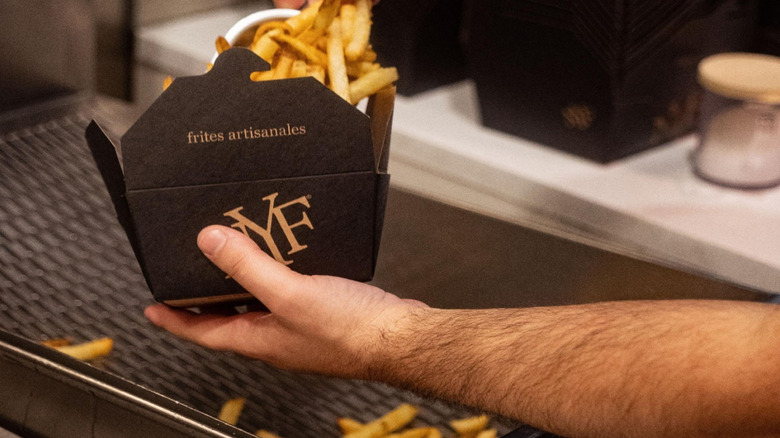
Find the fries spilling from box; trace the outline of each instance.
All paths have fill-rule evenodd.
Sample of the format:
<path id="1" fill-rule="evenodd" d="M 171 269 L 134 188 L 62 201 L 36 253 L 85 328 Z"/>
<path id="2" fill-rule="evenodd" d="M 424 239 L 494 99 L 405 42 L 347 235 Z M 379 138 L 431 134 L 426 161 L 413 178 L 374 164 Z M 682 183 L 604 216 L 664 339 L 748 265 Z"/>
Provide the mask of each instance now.
<path id="1" fill-rule="evenodd" d="M 320 0 L 311 4 L 300 13 L 284 20 L 269 20 L 232 37 L 230 41 L 222 36 L 217 37 L 215 45 L 218 55 L 232 47 L 247 47 L 272 66 L 269 70 L 254 73 L 251 78 L 256 81 L 304 77 L 311 76 L 327 86 L 345 100 L 354 104 L 399 80 L 396 67 L 382 67 L 376 61 L 377 56 L 369 43 L 371 24 L 371 0 Z M 163 87 L 169 86 L 173 79 L 169 77 Z"/>
<path id="2" fill-rule="evenodd" d="M 406 403 L 402 403 L 378 418 L 366 423 L 362 423 L 349 417 L 341 417 L 337 419 L 336 423 L 343 438 L 443 438 L 444 436 L 438 428 L 430 426 L 420 426 L 412 427 L 411 423 L 416 420 L 419 411 L 419 407 Z M 489 427 L 490 418 L 485 414 L 476 416 L 456 419 L 449 421 L 449 426 L 454 433 L 454 438 L 497 438 L 497 429 Z M 218 416 L 220 420 L 236 425 L 244 407 L 246 400 L 242 397 L 227 400 L 223 405 Z M 280 436 L 265 429 L 259 429 L 255 435 L 262 438 L 281 438 Z"/>
<path id="3" fill-rule="evenodd" d="M 121 138 L 121 146 L 116 148 L 95 121 L 87 129 L 86 138 L 155 300 L 179 307 L 249 299 L 249 295 L 239 285 L 211 264 L 196 247 L 197 232 L 209 224 L 220 224 L 237 229 L 252 238 L 269 256 L 301 273 L 335 275 L 363 281 L 373 278 L 388 188 L 387 159 L 395 91 L 391 74 L 381 82 L 368 76 L 384 69 L 367 67 L 354 77 L 348 71 L 363 61 L 370 49 L 366 43 L 354 62 L 348 59 L 351 42 L 345 44 L 340 11 L 350 3 L 322 0 L 288 20 L 264 27 L 250 48 L 230 47 L 223 41 L 213 67 L 204 75 L 177 78 Z M 352 104 L 367 95 L 365 113 Z M 361 0 L 355 1 L 354 16 L 359 15 Z M 353 25 L 352 38 L 363 32 Z M 273 53 L 259 45 L 272 43 Z M 314 72 L 316 66 L 325 70 L 324 76 Z M 295 68 L 310 74 L 291 74 Z M 256 54 L 261 48 L 267 60 Z"/>

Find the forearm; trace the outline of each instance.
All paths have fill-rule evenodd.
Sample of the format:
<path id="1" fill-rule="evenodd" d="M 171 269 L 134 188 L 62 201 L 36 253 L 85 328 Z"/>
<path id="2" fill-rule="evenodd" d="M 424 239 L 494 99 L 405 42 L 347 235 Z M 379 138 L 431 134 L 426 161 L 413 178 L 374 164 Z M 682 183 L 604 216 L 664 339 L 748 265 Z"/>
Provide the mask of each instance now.
<path id="1" fill-rule="evenodd" d="M 482 310 L 434 310 L 366 285 L 338 278 L 300 275 L 273 260 L 245 235 L 227 227 L 211 226 L 199 233 L 198 244 L 206 256 L 269 308 L 270 313 L 250 312 L 229 316 L 194 314 L 160 305 L 146 308 L 146 315 L 157 324 L 178 335 L 212 348 L 235 351 L 287 369 L 380 380 L 511 416 L 568 437 L 609 436 L 780 436 L 780 306 L 730 302 L 681 301 L 608 303 L 568 307 Z"/>
<path id="2" fill-rule="evenodd" d="M 780 314 L 776 307 L 747 303 L 686 301 L 611 303 L 569 307 L 479 310 L 418 309 L 385 333 L 375 353 L 368 377 L 494 411 L 567 436 L 637 436 L 733 436 L 753 430 L 755 437 L 779 427 L 780 395 Z"/>

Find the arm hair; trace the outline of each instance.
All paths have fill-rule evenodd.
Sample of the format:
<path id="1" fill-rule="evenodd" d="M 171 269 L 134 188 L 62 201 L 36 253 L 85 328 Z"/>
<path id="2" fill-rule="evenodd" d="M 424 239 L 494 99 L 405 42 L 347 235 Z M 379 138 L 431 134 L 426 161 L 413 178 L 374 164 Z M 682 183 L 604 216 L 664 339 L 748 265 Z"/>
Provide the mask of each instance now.
<path id="1" fill-rule="evenodd" d="M 394 328 L 385 331 L 375 347 L 367 377 L 422 392 L 427 395 L 462 402 L 517 419 L 567 437 L 685 436 L 689 437 L 780 436 L 780 306 L 736 301 L 663 301 L 617 302 L 546 308 L 470 310 L 417 309 Z"/>

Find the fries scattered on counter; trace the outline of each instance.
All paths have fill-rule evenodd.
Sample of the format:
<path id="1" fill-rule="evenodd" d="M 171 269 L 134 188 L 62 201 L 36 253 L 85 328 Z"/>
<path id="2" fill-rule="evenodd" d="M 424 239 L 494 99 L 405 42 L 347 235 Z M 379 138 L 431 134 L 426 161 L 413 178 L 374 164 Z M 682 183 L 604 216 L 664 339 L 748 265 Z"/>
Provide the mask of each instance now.
<path id="1" fill-rule="evenodd" d="M 41 344 L 47 346 L 77 359 L 87 361 L 108 355 L 113 350 L 113 339 L 106 337 L 79 344 L 71 344 L 70 340 L 63 338 L 57 338 L 44 341 Z"/>
<path id="2" fill-rule="evenodd" d="M 52 348 L 54 348 L 71 345 L 72 341 L 68 338 L 53 338 L 51 339 L 45 340 L 41 342 L 41 345 Z"/>
<path id="3" fill-rule="evenodd" d="M 478 433 L 485 430 L 488 424 L 489 420 L 488 416 L 484 415 L 462 419 L 450 421 L 449 426 L 461 436 L 474 436 Z"/>
<path id="4" fill-rule="evenodd" d="M 243 409 L 246 401 L 246 399 L 242 397 L 238 397 L 227 401 L 223 405 L 218 416 L 219 419 L 227 423 L 232 425 L 236 425 Z"/>
<path id="5" fill-rule="evenodd" d="M 297 15 L 284 21 L 268 22 L 259 26 L 248 48 L 271 64 L 271 70 L 252 74 L 252 80 L 261 81 L 311 76 L 327 86 L 344 99 L 354 104 L 388 86 L 392 85 L 398 78 L 397 70 L 393 67 L 382 68 L 376 61 L 376 55 L 370 44 L 372 0 L 321 0 L 312 3 Z M 221 53 L 230 48 L 230 43 L 221 35 L 215 42 L 217 52 Z M 167 77 L 162 87 L 167 88 L 174 79 Z"/>
<path id="6" fill-rule="evenodd" d="M 375 420 L 365 423 L 346 417 L 337 418 L 337 425 L 342 434 L 342 438 L 443 438 L 443 433 L 435 427 L 418 427 L 403 429 L 415 420 L 419 409 L 411 404 L 403 403 Z M 490 420 L 486 414 L 449 421 L 449 425 L 455 433 L 454 438 L 497 438 L 497 429 L 487 428 Z M 219 415 L 220 419 L 234 425 L 236 424 L 246 401 L 244 398 L 235 398 L 224 403 Z M 279 436 L 262 428 L 254 434 L 262 438 L 282 438 Z"/>
<path id="7" fill-rule="evenodd" d="M 344 417 L 337 419 L 337 424 L 342 432 L 344 438 L 440 438 L 444 435 L 440 430 L 434 427 L 418 427 L 401 430 L 415 419 L 418 411 L 416 407 L 406 404 L 402 404 L 378 419 L 369 423 L 363 424 L 353 419 Z M 449 423 L 458 438 L 495 438 L 497 433 L 496 429 L 487 429 L 489 417 L 485 415 L 454 420 Z"/>
<path id="8" fill-rule="evenodd" d="M 365 424 L 353 431 L 345 434 L 343 438 L 375 438 L 387 436 L 389 433 L 397 431 L 411 422 L 416 416 L 418 412 L 418 408 L 409 404 L 401 404 L 398 407 L 375 420 Z"/>

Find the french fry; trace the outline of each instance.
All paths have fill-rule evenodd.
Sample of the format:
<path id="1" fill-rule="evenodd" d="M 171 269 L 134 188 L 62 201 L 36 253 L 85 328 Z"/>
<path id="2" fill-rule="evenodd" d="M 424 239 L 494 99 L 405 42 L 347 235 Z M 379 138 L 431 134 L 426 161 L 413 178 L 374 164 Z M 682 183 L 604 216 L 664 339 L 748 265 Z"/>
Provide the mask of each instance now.
<path id="1" fill-rule="evenodd" d="M 231 48 L 231 46 L 229 42 L 222 36 L 218 36 L 215 42 L 216 50 L 218 54 L 220 54 L 227 50 Z"/>
<path id="2" fill-rule="evenodd" d="M 430 427 L 420 427 L 406 430 L 401 432 L 394 433 L 386 435 L 382 438 L 430 438 L 432 431 L 437 429 Z"/>
<path id="3" fill-rule="evenodd" d="M 172 83 L 174 79 L 173 78 L 173 77 L 169 75 L 164 79 L 163 84 L 163 91 L 167 89 Z"/>
<path id="4" fill-rule="evenodd" d="M 346 64 L 347 72 L 348 76 L 354 78 L 358 78 L 366 74 L 377 70 L 381 68 L 380 64 L 370 62 L 357 61 L 359 62 L 350 62 Z"/>
<path id="5" fill-rule="evenodd" d="M 271 37 L 277 42 L 285 44 L 292 49 L 304 57 L 310 62 L 323 66 L 327 65 L 327 58 L 326 54 L 312 46 L 294 37 L 284 34 L 278 34 Z"/>
<path id="6" fill-rule="evenodd" d="M 321 83 L 325 84 L 325 76 L 326 72 L 324 67 L 320 65 L 308 65 L 308 75 L 313 77 Z"/>
<path id="7" fill-rule="evenodd" d="M 349 81 L 346 68 L 339 19 L 333 19 L 327 33 L 329 34 L 327 47 L 328 65 L 328 74 L 331 90 L 347 101 L 351 101 L 349 91 Z"/>
<path id="8" fill-rule="evenodd" d="M 268 62 L 272 61 L 275 54 L 280 46 L 273 38 L 272 36 L 281 32 L 277 30 L 273 30 L 257 38 L 256 38 L 250 46 L 250 50 L 251 50 L 260 57 Z"/>
<path id="9" fill-rule="evenodd" d="M 321 1 L 309 3 L 310 5 L 302 10 L 299 14 L 286 20 L 286 23 L 291 27 L 291 36 L 296 36 L 302 33 L 311 27 L 313 24 L 319 11 Z"/>
<path id="10" fill-rule="evenodd" d="M 106 337 L 102 338 L 80 344 L 59 346 L 54 348 L 63 353 L 80 360 L 89 360 L 108 355 L 111 351 L 113 347 L 113 339 Z"/>
<path id="11" fill-rule="evenodd" d="M 381 68 L 375 71 L 368 73 L 361 77 L 350 83 L 349 91 L 352 104 L 356 104 L 364 98 L 375 93 L 396 81 L 398 78 L 397 70 L 393 67 Z"/>
<path id="12" fill-rule="evenodd" d="M 341 22 L 342 38 L 344 46 L 348 45 L 352 38 L 354 30 L 354 22 L 356 10 L 355 4 L 351 3 L 342 3 L 339 15 Z"/>
<path id="13" fill-rule="evenodd" d="M 354 419 L 345 417 L 337 418 L 337 423 L 339 427 L 343 434 L 347 434 L 356 431 L 364 426 L 362 423 Z"/>
<path id="14" fill-rule="evenodd" d="M 290 78 L 296 78 L 308 76 L 308 67 L 305 61 L 301 60 L 295 60 L 292 65 L 290 72 Z"/>
<path id="15" fill-rule="evenodd" d="M 317 38 L 313 45 L 318 49 L 327 52 L 328 36 L 324 35 Z"/>
<path id="16" fill-rule="evenodd" d="M 238 421 L 240 415 L 243 409 L 246 399 L 242 397 L 231 399 L 224 403 L 222 407 L 218 416 L 219 419 L 227 423 L 232 425 L 236 425 Z"/>
<path id="17" fill-rule="evenodd" d="M 489 429 L 486 429 L 477 433 L 476 437 L 474 438 L 496 438 L 497 436 L 497 430 L 493 428 Z"/>
<path id="18" fill-rule="evenodd" d="M 311 45 L 318 48 L 318 40 L 321 35 L 316 33 L 313 29 L 309 29 L 304 32 L 296 37 L 294 37 L 306 44 Z"/>
<path id="19" fill-rule="evenodd" d="M 258 437 L 263 438 L 280 438 L 280 436 L 266 430 L 262 429 L 258 431 L 254 434 Z"/>
<path id="20" fill-rule="evenodd" d="M 319 11 L 317 11 L 317 15 L 314 19 L 314 23 L 306 33 L 305 39 L 302 34 L 301 36 L 302 40 L 310 44 L 314 43 L 319 37 L 327 32 L 331 24 L 341 8 L 341 0 L 322 0 Z"/>
<path id="21" fill-rule="evenodd" d="M 284 51 L 277 59 L 276 63 L 274 67 L 273 72 L 272 79 L 284 79 L 290 77 L 290 72 L 295 59 L 291 54 Z"/>
<path id="22" fill-rule="evenodd" d="M 284 21 L 269 21 L 261 24 L 255 32 L 255 39 L 269 32 L 269 31 L 277 29 L 281 32 L 290 34 L 292 32 L 292 28 L 288 22 Z"/>
<path id="23" fill-rule="evenodd" d="M 40 344 L 51 348 L 56 348 L 71 345 L 72 341 L 67 338 L 53 338 L 46 340 L 42 341 Z"/>
<path id="24" fill-rule="evenodd" d="M 418 408 L 409 404 L 404 403 L 381 417 L 364 425 L 359 429 L 345 435 L 344 438 L 377 438 L 400 429 L 412 421 L 417 414 Z"/>
<path id="25" fill-rule="evenodd" d="M 428 434 L 426 438 L 442 438 L 442 433 L 436 428 L 430 428 L 429 434 Z"/>
<path id="26" fill-rule="evenodd" d="M 258 71 L 251 73 L 250 78 L 251 80 L 256 82 L 265 81 L 273 79 L 274 70 L 268 70 L 266 71 Z"/>
<path id="27" fill-rule="evenodd" d="M 370 36 L 371 24 L 371 14 L 372 0 L 356 0 L 355 16 L 353 22 L 353 27 L 351 39 L 345 49 L 345 54 L 347 59 L 353 61 L 358 60 L 363 54 L 367 48 Z"/>
<path id="28" fill-rule="evenodd" d="M 486 415 L 480 415 L 461 419 L 453 420 L 449 422 L 450 427 L 459 434 L 462 435 L 475 434 L 485 429 L 489 421 L 489 417 Z"/>
<path id="29" fill-rule="evenodd" d="M 376 62 L 377 58 L 377 55 L 372 46 L 369 44 L 366 48 L 363 54 L 357 61 L 370 62 Z"/>

